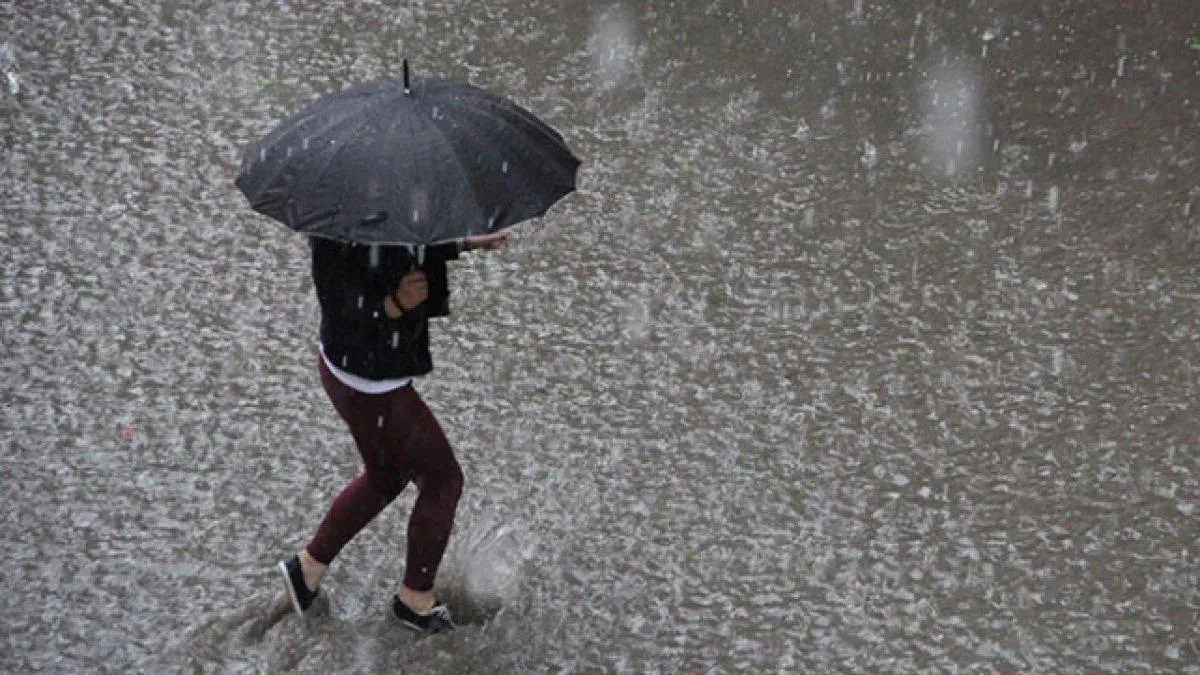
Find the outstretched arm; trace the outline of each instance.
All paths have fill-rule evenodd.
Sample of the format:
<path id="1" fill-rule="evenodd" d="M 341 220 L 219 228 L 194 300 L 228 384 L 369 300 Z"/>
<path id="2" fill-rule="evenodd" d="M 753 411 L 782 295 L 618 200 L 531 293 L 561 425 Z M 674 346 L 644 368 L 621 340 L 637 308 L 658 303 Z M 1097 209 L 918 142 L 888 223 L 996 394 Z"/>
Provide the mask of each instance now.
<path id="1" fill-rule="evenodd" d="M 507 244 L 508 232 L 503 230 L 491 234 L 475 236 L 460 240 L 459 251 L 462 252 L 478 249 L 485 250 L 496 250 L 501 248 Z"/>
<path id="2" fill-rule="evenodd" d="M 406 273 L 393 291 L 382 299 L 382 305 L 384 312 L 389 319 L 397 319 L 427 300 L 430 296 L 430 282 L 424 271 L 418 268 L 413 268 Z M 461 253 L 473 250 L 498 250 L 507 244 L 508 232 L 502 231 L 485 235 L 472 236 L 431 248 L 429 253 L 442 261 L 456 259 Z M 445 314 L 447 310 L 436 311 L 430 316 L 440 316 Z M 441 278 L 444 286 L 444 269 Z"/>

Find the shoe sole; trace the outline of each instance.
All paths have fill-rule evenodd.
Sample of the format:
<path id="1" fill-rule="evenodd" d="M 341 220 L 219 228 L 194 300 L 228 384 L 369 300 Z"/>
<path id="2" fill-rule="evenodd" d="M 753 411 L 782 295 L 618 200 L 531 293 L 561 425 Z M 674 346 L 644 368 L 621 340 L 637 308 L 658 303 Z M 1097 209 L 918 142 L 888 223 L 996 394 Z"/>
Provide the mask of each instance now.
<path id="1" fill-rule="evenodd" d="M 295 611 L 301 618 L 305 618 L 305 613 L 301 606 L 300 601 L 296 593 L 285 561 L 280 561 L 277 566 L 283 577 L 285 588 Z"/>

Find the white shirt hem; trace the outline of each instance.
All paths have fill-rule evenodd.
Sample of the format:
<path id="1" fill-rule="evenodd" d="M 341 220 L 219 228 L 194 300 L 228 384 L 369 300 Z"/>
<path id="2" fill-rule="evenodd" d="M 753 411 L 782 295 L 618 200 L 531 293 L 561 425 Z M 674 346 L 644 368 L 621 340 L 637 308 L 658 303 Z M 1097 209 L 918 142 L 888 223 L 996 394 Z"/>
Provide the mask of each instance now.
<path id="1" fill-rule="evenodd" d="M 378 380 L 372 380 L 344 371 L 333 364 L 326 355 L 324 345 L 321 345 L 320 350 L 321 356 L 330 372 L 341 382 L 352 389 L 367 394 L 383 394 L 403 388 L 411 383 L 411 378 L 398 378 Z"/>

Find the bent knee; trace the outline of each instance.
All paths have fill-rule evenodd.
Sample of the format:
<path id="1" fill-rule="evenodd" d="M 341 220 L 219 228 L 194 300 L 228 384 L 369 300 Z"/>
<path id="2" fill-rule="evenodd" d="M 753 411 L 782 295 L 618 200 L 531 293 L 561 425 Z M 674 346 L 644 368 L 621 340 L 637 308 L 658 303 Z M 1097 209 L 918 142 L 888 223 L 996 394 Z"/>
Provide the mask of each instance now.
<path id="1" fill-rule="evenodd" d="M 461 496 L 464 483 L 464 475 L 456 463 L 452 468 L 439 472 L 425 474 L 417 478 L 415 482 L 418 488 L 423 494 L 436 495 L 439 499 L 456 504 Z"/>
<path id="2" fill-rule="evenodd" d="M 464 484 L 464 476 L 462 471 L 456 464 L 453 469 L 444 477 L 442 489 L 446 499 L 450 499 L 457 503 L 461 496 Z"/>
<path id="3" fill-rule="evenodd" d="M 390 500 L 395 498 L 402 493 L 408 482 L 408 478 L 398 473 L 381 470 L 372 471 L 368 470 L 366 473 L 367 480 L 371 487 L 382 496 Z"/>

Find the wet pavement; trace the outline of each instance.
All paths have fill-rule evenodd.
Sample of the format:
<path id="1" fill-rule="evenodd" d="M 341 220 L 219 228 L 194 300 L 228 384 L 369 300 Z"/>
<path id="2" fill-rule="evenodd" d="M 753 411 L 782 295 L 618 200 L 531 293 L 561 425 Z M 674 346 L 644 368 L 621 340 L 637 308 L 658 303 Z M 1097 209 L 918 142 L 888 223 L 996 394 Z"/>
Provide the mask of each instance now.
<path id="1" fill-rule="evenodd" d="M 732 672 L 1200 672 L 1199 439 L 1200 310 L 1200 52 L 1187 45 L 1200 26 L 1194 2 L 962 2 L 662 3 L 151 3 L 147 2 L 0 5 L 0 130 L 4 143 L 0 262 L 2 479 L 0 669 L 9 672 Z M 233 185 L 243 147 L 313 96 L 360 80 L 394 76 L 404 56 L 421 72 L 466 79 L 517 99 L 561 131 L 584 162 L 578 191 L 540 221 L 521 225 L 510 250 L 462 262 L 453 278 L 455 313 L 435 328 L 435 373 L 418 385 L 454 442 L 468 481 L 439 589 L 467 624 L 455 635 L 416 640 L 387 615 L 400 580 L 408 493 L 346 549 L 323 585 L 330 594 L 306 624 L 280 606 L 274 561 L 303 544 L 336 491 L 359 470 L 349 438 L 319 389 L 315 369 L 316 312 L 303 239 L 250 211 Z"/>

